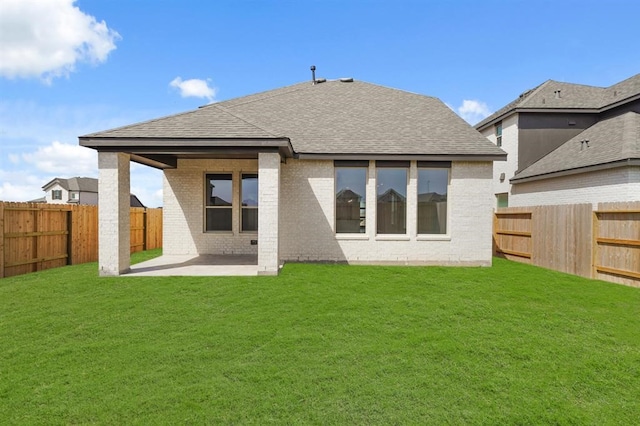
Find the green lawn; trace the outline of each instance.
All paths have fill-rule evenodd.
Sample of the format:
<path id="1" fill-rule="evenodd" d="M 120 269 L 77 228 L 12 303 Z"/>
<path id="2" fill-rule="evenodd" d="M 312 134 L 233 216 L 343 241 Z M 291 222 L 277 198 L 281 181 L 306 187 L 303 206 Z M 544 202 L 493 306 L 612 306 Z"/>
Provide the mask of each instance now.
<path id="1" fill-rule="evenodd" d="M 287 264 L 279 277 L 98 278 L 96 263 L 57 269 L 0 280 L 0 424 L 351 424 L 637 424 L 640 414 L 640 290 L 495 259 L 493 268 L 385 267 Z M 157 251 L 134 255 L 135 261 L 157 255 Z"/>

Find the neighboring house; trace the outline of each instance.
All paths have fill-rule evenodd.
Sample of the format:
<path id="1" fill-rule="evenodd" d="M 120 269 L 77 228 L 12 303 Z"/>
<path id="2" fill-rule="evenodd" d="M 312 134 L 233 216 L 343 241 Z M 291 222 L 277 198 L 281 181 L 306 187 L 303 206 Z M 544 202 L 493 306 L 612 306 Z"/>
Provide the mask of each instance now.
<path id="1" fill-rule="evenodd" d="M 508 153 L 508 161 L 494 166 L 493 190 L 496 207 L 628 201 L 640 200 L 640 128 L 637 123 L 640 110 L 640 73 L 626 80 L 606 88 L 587 86 L 550 80 L 522 94 L 515 100 L 475 126 L 488 139 Z"/>
<path id="2" fill-rule="evenodd" d="M 94 205 L 98 205 L 98 179 L 85 177 L 74 177 L 69 179 L 59 178 L 53 179 L 42 187 L 45 192 L 45 197 L 34 200 L 31 202 L 38 202 L 54 204 L 65 204 Z M 130 194 L 130 207 L 145 207 L 135 194 Z"/>
<path id="3" fill-rule="evenodd" d="M 75 177 L 67 179 L 56 177 L 42 187 L 45 192 L 45 202 L 52 204 L 69 204 L 98 205 L 98 180 L 93 178 L 81 177 Z"/>
<path id="4" fill-rule="evenodd" d="M 163 255 L 234 254 L 257 254 L 258 274 L 277 274 L 283 261 L 322 261 L 360 263 L 490 265 L 492 253 L 492 161 L 505 160 L 506 154 L 466 123 L 438 99 L 349 79 L 332 81 L 312 81 L 213 104 L 188 112 L 80 137 L 80 145 L 98 150 L 100 177 L 100 197 L 114 201 L 100 204 L 100 222 L 111 224 L 100 228 L 100 274 L 117 275 L 129 270 L 128 213 L 125 206 L 129 185 L 129 164 L 130 160 L 164 170 Z"/>

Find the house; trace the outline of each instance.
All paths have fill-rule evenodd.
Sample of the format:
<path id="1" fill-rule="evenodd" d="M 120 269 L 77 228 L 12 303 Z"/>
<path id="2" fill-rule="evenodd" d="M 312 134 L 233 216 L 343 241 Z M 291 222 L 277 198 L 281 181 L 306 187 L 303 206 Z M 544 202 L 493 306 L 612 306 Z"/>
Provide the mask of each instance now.
<path id="1" fill-rule="evenodd" d="M 516 99 L 476 125 L 476 129 L 508 153 L 508 160 L 494 166 L 493 189 L 496 207 L 629 201 L 640 200 L 640 129 L 637 124 L 640 111 L 640 73 L 630 78 L 606 88 L 567 83 L 550 80 L 522 94 Z"/>
<path id="2" fill-rule="evenodd" d="M 55 177 L 41 188 L 45 191 L 45 197 L 31 201 L 54 204 L 65 204 L 94 205 L 98 205 L 98 179 L 86 177 L 75 177 L 67 179 Z M 130 207 L 145 207 L 135 194 L 130 194 Z"/>
<path id="3" fill-rule="evenodd" d="M 82 177 L 74 177 L 67 179 L 56 177 L 44 185 L 42 188 L 45 193 L 44 202 L 52 204 L 72 204 L 98 205 L 98 180 L 94 178 Z"/>
<path id="4" fill-rule="evenodd" d="M 492 218 L 491 183 L 493 161 L 505 159 L 506 154 L 466 123 L 438 99 L 349 79 L 315 80 L 213 104 L 184 113 L 79 137 L 80 145 L 98 150 L 100 178 L 100 201 L 100 274 L 117 275 L 129 271 L 129 225 L 126 204 L 129 187 L 129 161 L 133 161 L 163 170 L 163 255 L 240 254 L 256 256 L 258 274 L 277 274 L 283 261 L 320 261 L 379 264 L 491 265 Z M 437 189 L 441 226 L 422 229 L 418 195 Z M 344 207 L 351 201 L 358 209 Z"/>

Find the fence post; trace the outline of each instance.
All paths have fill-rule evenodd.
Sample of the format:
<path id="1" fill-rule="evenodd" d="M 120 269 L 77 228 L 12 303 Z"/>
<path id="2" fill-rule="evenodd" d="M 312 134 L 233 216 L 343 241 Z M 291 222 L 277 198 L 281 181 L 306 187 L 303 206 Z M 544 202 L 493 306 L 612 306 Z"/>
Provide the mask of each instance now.
<path id="1" fill-rule="evenodd" d="M 0 202 L 0 278 L 4 278 L 5 272 L 5 266 L 4 245 L 4 236 L 5 232 L 4 231 L 4 202 Z"/>
<path id="2" fill-rule="evenodd" d="M 73 237 L 72 232 L 73 224 L 72 226 L 75 207 L 71 207 L 71 208 L 67 213 L 67 265 L 72 265 L 73 263 L 72 259 L 73 251 Z"/>
<path id="3" fill-rule="evenodd" d="M 597 264 L 599 228 L 599 219 L 598 214 L 595 209 L 592 213 L 592 259 L 591 278 L 595 279 L 598 277 Z"/>
<path id="4" fill-rule="evenodd" d="M 149 227 L 148 219 L 149 217 L 147 213 L 147 209 L 145 206 L 143 213 L 143 251 L 145 251 L 148 249 L 147 245 L 147 239 L 148 241 L 147 235 Z"/>

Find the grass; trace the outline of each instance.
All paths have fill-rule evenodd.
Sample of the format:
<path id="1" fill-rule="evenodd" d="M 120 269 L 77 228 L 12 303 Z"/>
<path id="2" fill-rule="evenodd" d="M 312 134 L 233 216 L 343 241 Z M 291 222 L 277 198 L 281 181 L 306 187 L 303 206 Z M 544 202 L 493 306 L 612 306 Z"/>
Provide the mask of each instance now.
<path id="1" fill-rule="evenodd" d="M 640 290 L 495 259 L 493 268 L 387 267 L 287 264 L 279 277 L 199 277 L 97 278 L 97 264 L 73 266 L 0 280 L 0 424 L 181 424 L 186 423 L 245 424 L 637 424 L 640 411 Z M 137 261 L 159 254 L 148 252 L 133 256 Z"/>

